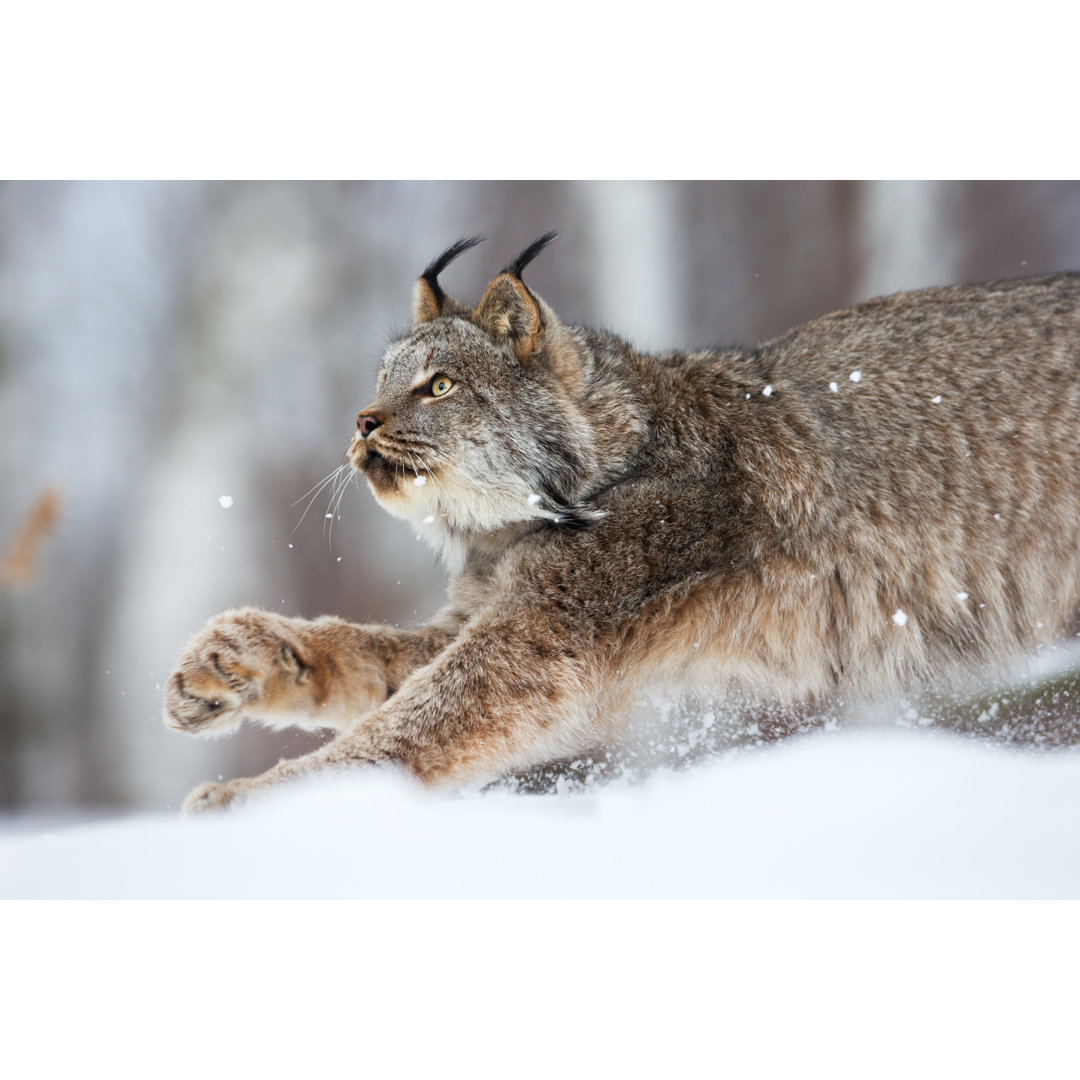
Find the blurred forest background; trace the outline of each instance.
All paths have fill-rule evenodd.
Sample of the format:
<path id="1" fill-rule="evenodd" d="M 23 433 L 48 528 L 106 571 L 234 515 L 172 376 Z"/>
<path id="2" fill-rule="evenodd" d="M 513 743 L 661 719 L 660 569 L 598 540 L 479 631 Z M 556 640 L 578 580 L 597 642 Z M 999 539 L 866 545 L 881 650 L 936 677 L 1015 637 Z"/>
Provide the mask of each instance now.
<path id="1" fill-rule="evenodd" d="M 567 321 L 607 326 L 645 348 L 755 342 L 819 314 L 882 293 L 931 285 L 1080 269 L 1080 182 L 731 182 L 13 183 L 0 185 L 0 440 L 5 486 L 0 517 L 0 809 L 176 805 L 193 783 L 220 775 L 250 774 L 313 745 L 312 736 L 247 728 L 221 743 L 187 739 L 167 731 L 161 721 L 162 687 L 181 645 L 211 614 L 230 606 L 253 604 L 305 616 L 330 612 L 361 621 L 417 622 L 439 608 L 443 578 L 432 553 L 360 489 L 347 497 L 333 522 L 321 496 L 301 524 L 305 492 L 339 464 L 358 410 L 370 399 L 377 362 L 388 335 L 407 324 L 413 280 L 428 261 L 457 237 L 477 233 L 490 239 L 445 274 L 447 291 L 471 300 L 512 255 L 550 227 L 561 237 L 529 270 L 529 282 Z M 18 542 L 35 505 L 41 543 Z"/>

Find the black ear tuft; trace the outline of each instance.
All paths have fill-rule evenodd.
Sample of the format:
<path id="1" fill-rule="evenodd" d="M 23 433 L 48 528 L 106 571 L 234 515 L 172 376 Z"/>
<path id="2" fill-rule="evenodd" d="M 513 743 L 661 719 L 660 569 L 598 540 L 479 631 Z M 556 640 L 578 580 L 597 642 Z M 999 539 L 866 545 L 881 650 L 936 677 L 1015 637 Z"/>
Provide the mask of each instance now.
<path id="1" fill-rule="evenodd" d="M 504 268 L 503 273 L 509 273 L 520 280 L 524 268 L 551 242 L 557 237 L 558 232 L 553 230 L 546 233 L 530 245 L 516 257 L 513 263 Z"/>
<path id="2" fill-rule="evenodd" d="M 441 308 L 445 300 L 445 295 L 437 280 L 438 275 L 453 261 L 460 255 L 483 241 L 483 237 L 460 238 L 426 267 L 421 276 L 430 288 L 435 299 L 437 307 Z"/>

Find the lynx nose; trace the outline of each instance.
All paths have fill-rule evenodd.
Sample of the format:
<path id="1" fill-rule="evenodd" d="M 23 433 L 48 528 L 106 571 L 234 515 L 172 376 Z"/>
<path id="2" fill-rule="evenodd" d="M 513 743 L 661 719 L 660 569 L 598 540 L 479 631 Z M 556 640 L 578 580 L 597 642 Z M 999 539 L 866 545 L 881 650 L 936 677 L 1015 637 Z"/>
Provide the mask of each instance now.
<path id="1" fill-rule="evenodd" d="M 362 437 L 366 438 L 383 423 L 381 419 L 373 415 L 360 414 L 357 419 L 357 427 Z"/>

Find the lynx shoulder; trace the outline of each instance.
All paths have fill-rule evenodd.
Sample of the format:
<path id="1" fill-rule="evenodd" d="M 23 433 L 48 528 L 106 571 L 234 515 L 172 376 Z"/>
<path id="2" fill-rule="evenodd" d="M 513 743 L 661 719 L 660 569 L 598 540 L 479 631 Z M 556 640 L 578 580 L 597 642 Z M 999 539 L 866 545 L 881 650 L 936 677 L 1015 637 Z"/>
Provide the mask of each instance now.
<path id="1" fill-rule="evenodd" d="M 257 778 L 203 786 L 189 796 L 189 808 L 217 807 L 266 784 L 328 766 L 397 761 L 427 782 L 474 782 L 613 742 L 640 688 L 658 681 L 789 702 L 882 692 L 999 665 L 1059 636 L 1080 607 L 1080 274 L 931 289 L 878 299 L 818 319 L 756 347 L 647 355 L 609 333 L 566 325 L 523 281 L 524 268 L 554 236 L 548 233 L 493 279 L 475 307 L 454 300 L 438 284 L 441 271 L 476 240 L 455 243 L 426 269 L 415 286 L 412 329 L 385 351 L 373 400 L 361 410 L 348 455 L 383 508 L 407 521 L 442 553 L 450 574 L 447 606 L 431 624 L 413 631 L 327 619 L 308 621 L 247 609 L 218 616 L 187 646 L 168 688 L 167 723 L 182 732 L 216 734 L 248 718 L 272 725 L 299 724 L 337 731 L 323 747 Z"/>

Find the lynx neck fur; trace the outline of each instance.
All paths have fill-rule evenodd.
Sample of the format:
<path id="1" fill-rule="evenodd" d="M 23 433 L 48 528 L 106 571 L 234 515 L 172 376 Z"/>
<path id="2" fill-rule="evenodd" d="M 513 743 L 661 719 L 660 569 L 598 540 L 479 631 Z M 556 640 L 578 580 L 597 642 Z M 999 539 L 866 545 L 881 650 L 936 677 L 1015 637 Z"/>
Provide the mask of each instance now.
<path id="1" fill-rule="evenodd" d="M 820 318 L 756 347 L 645 355 L 610 333 L 565 325 L 522 280 L 524 268 L 554 236 L 548 233 L 493 279 L 475 308 L 444 294 L 437 278 L 451 261 L 478 241 L 458 241 L 427 268 L 415 287 L 412 330 L 386 349 L 373 399 L 360 413 L 348 456 L 384 509 L 406 520 L 441 552 L 450 574 L 447 605 L 436 619 L 414 631 L 237 609 L 216 617 L 189 643 L 168 686 L 166 718 L 171 728 L 195 734 L 222 734 L 244 720 L 336 730 L 324 747 L 255 778 L 203 785 L 188 796 L 188 809 L 218 808 L 263 786 L 318 769 L 394 761 L 428 783 L 472 783 L 614 742 L 641 687 L 658 681 L 789 702 L 874 694 L 993 668 L 1061 636 L 1080 605 L 1080 274 L 921 290 L 875 300 Z"/>

